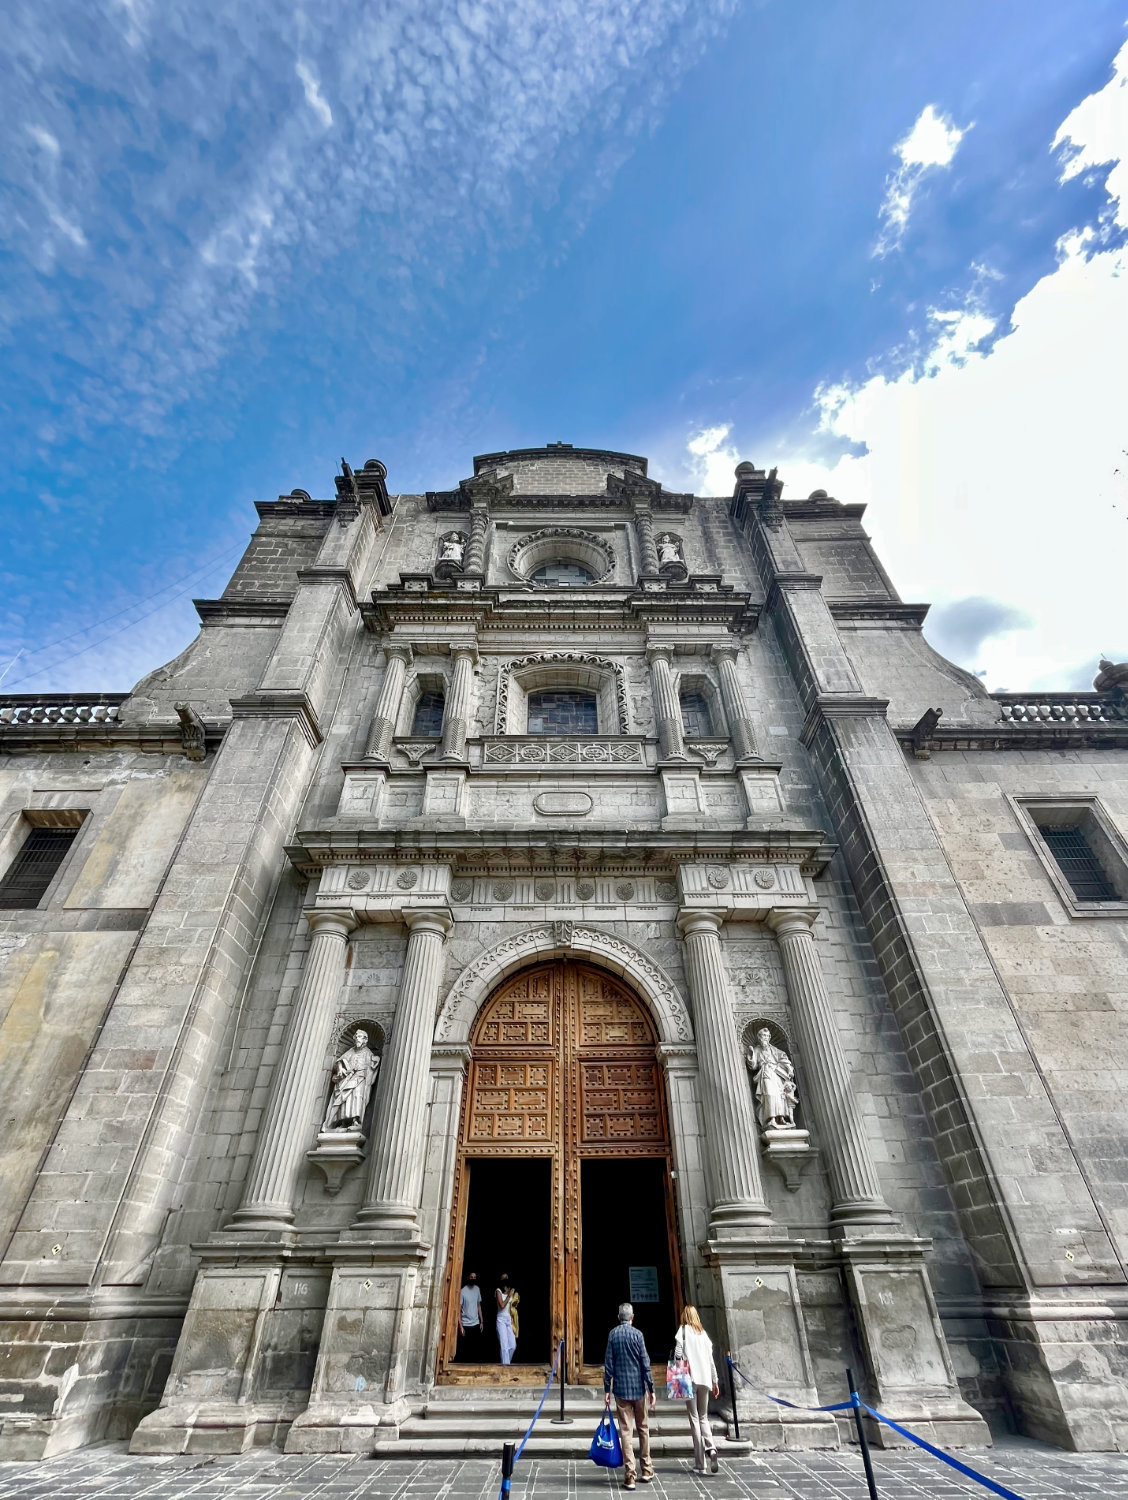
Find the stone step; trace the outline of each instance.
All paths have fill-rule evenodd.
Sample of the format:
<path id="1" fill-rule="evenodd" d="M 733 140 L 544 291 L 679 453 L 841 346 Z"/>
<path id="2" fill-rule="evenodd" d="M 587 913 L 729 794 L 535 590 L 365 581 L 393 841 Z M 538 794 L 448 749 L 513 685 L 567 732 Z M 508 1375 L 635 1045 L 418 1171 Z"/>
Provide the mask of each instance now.
<path id="1" fill-rule="evenodd" d="M 371 1450 L 374 1457 L 393 1458 L 500 1456 L 503 1443 L 520 1440 L 540 1398 L 531 1392 L 516 1396 L 511 1388 L 497 1394 L 481 1387 L 452 1400 L 448 1395 L 433 1399 L 401 1424 L 395 1437 L 380 1438 Z M 594 1387 L 591 1393 L 565 1395 L 565 1414 L 573 1420 L 568 1425 L 553 1425 L 552 1419 L 560 1409 L 550 1398 L 524 1450 L 526 1455 L 565 1458 L 586 1458 L 602 1409 L 602 1394 Z M 692 1444 L 684 1404 L 661 1401 L 650 1417 L 651 1451 L 656 1458 L 692 1458 Z M 727 1440 L 725 1420 L 716 1418 L 713 1429 L 719 1452 L 729 1457 L 747 1454 L 751 1445 Z"/>

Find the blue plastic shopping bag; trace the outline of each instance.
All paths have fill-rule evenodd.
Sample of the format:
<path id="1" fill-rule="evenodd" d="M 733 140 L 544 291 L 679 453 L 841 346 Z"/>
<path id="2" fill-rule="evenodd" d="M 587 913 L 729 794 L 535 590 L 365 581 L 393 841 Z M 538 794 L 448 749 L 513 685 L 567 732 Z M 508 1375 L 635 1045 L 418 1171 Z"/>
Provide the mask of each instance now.
<path id="1" fill-rule="evenodd" d="M 589 1457 L 598 1465 L 610 1468 L 620 1467 L 623 1463 L 622 1449 L 617 1428 L 609 1412 L 605 1412 L 595 1433 L 589 1451 Z"/>

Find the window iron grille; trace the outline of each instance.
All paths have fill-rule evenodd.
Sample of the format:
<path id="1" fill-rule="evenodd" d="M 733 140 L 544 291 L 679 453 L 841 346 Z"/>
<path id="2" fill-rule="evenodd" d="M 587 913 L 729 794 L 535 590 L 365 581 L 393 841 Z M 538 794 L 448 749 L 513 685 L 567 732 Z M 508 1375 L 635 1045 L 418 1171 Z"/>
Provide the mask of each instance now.
<path id="1" fill-rule="evenodd" d="M 63 862 L 78 832 L 78 828 L 33 828 L 0 883 L 0 910 L 36 909 Z"/>
<path id="2" fill-rule="evenodd" d="M 1082 828 L 1078 825 L 1065 826 L 1041 826 L 1040 831 L 1054 859 L 1078 901 L 1114 901 L 1119 899 L 1118 892 L 1110 881 Z"/>
<path id="3" fill-rule="evenodd" d="M 588 569 L 579 564 L 569 562 L 557 561 L 545 564 L 535 570 L 531 576 L 531 581 L 536 583 L 563 586 L 573 586 L 594 583 L 593 575 Z"/>

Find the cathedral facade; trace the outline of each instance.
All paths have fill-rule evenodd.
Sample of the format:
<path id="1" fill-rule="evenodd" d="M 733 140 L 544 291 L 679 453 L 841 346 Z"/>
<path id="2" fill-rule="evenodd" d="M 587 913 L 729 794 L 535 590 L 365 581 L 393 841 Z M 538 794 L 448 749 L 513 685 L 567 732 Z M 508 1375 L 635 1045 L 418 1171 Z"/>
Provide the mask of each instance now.
<path id="1" fill-rule="evenodd" d="M 41 1458 L 109 1435 L 141 1452 L 402 1451 L 430 1402 L 454 1412 L 486 1387 L 539 1388 L 557 1358 L 571 1387 L 596 1384 L 616 1304 L 630 1299 L 654 1360 L 663 1362 L 685 1301 L 755 1383 L 735 1392 L 743 1438 L 760 1447 L 837 1446 L 836 1417 L 806 1409 L 841 1400 L 848 1365 L 876 1407 L 945 1447 L 980 1444 L 1001 1424 L 1073 1449 L 1128 1449 L 1128 697 L 1128 669 L 1104 663 L 1092 693 L 992 694 L 923 640 L 924 605 L 902 603 L 862 529 L 862 506 L 784 497 L 777 474 L 740 463 L 731 498 L 667 492 L 638 456 L 559 445 L 483 455 L 455 490 L 394 496 L 378 460 L 342 472 L 331 500 L 298 491 L 258 506 L 259 525 L 222 598 L 198 601 L 202 631 L 180 656 L 124 694 L 0 699 L 0 1458 Z M 506 1274 L 520 1293 L 516 1354 L 501 1364 L 492 1291 Z M 462 1329 L 459 1289 L 472 1270 L 485 1291 L 484 1329 Z"/>

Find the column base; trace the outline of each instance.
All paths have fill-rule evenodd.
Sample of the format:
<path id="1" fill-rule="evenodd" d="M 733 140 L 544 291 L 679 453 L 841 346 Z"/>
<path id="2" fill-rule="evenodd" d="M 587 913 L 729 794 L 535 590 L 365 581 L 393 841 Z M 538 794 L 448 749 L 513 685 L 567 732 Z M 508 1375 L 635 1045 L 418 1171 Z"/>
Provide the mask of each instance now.
<path id="1" fill-rule="evenodd" d="M 928 1242 L 905 1236 L 890 1237 L 868 1236 L 844 1239 L 839 1246 L 867 1369 L 871 1406 L 940 1447 L 990 1446 L 991 1438 L 985 1421 L 960 1392 L 923 1258 Z M 891 1430 L 869 1418 L 871 1441 L 883 1447 L 912 1446 Z"/>
<path id="2" fill-rule="evenodd" d="M 799 1294 L 792 1243 L 784 1239 L 711 1240 L 706 1248 L 706 1258 L 717 1270 L 731 1356 L 757 1386 L 748 1386 L 734 1373 L 735 1398 L 742 1438 L 763 1449 L 838 1448 L 841 1440 L 833 1414 L 800 1409 L 818 1406 L 819 1401 Z M 767 1398 L 774 1395 L 794 1404 L 798 1411 L 777 1405 Z"/>
<path id="3" fill-rule="evenodd" d="M 294 1221 L 294 1211 L 286 1205 L 250 1204 L 238 1208 L 224 1227 L 224 1233 L 238 1232 L 281 1233 L 291 1229 Z"/>
<path id="4" fill-rule="evenodd" d="M 402 1398 L 394 1402 L 343 1405 L 339 1403 L 326 1403 L 308 1407 L 290 1426 L 284 1445 L 284 1452 L 293 1454 L 370 1453 L 379 1437 L 394 1437 L 399 1426 L 410 1414 L 410 1405 Z"/>
<path id="5" fill-rule="evenodd" d="M 737 1201 L 715 1203 L 711 1213 L 708 1233 L 710 1242 L 733 1242 L 742 1245 L 749 1241 L 757 1242 L 787 1240 L 787 1229 L 775 1221 L 768 1206 Z"/>
<path id="6" fill-rule="evenodd" d="M 138 1455 L 181 1455 L 188 1454 L 229 1455 L 243 1453 L 256 1446 L 280 1445 L 284 1434 L 301 1409 L 301 1402 L 280 1402 L 196 1404 L 180 1403 L 162 1407 L 146 1416 L 136 1428 L 129 1443 L 129 1452 Z"/>

